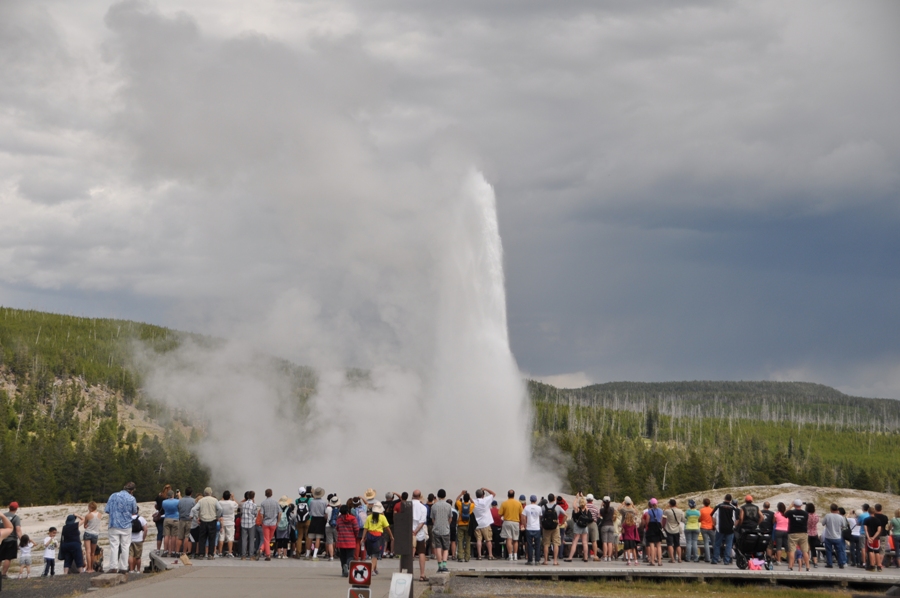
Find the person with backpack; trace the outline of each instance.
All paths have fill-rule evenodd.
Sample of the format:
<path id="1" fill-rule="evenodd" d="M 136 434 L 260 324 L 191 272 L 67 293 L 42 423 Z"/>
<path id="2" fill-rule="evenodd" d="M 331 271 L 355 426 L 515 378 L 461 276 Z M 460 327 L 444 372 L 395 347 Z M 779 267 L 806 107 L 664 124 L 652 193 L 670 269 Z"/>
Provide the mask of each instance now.
<path id="1" fill-rule="evenodd" d="M 275 559 L 283 559 L 287 558 L 287 550 L 290 540 L 291 530 L 295 524 L 294 520 L 295 510 L 294 506 L 286 495 L 283 495 L 278 502 L 280 510 L 278 521 L 275 532 Z"/>
<path id="2" fill-rule="evenodd" d="M 470 523 L 474 518 L 474 510 L 475 506 L 471 499 L 469 493 L 464 490 L 458 496 L 456 500 L 456 508 L 459 514 L 457 522 L 457 527 L 458 531 L 457 536 L 458 541 L 457 552 L 458 562 L 469 562 L 471 549 Z"/>
<path id="3" fill-rule="evenodd" d="M 648 566 L 662 566 L 661 557 L 661 545 L 663 533 L 663 522 L 664 516 L 662 510 L 658 508 L 658 502 L 656 498 L 651 498 L 649 502 L 648 508 L 642 516 L 642 526 L 645 532 L 645 538 L 647 546 Z"/>
<path id="4" fill-rule="evenodd" d="M 385 500 L 381 502 L 384 509 L 384 514 L 387 519 L 390 526 L 393 526 L 394 520 L 395 508 L 401 500 L 401 495 L 395 492 L 388 491 L 385 495 Z M 393 536 L 391 536 L 386 543 L 385 548 L 384 558 L 393 558 Z"/>
<path id="5" fill-rule="evenodd" d="M 558 558 L 561 544 L 560 535 L 560 519 L 565 520 L 566 514 L 565 510 L 556 502 L 556 497 L 551 493 L 541 503 L 542 510 L 541 515 L 542 543 L 544 552 L 543 559 L 543 564 L 549 565 L 549 552 L 552 548 L 554 565 L 558 567 L 559 563 Z"/>
<path id="6" fill-rule="evenodd" d="M 326 508 L 326 532 L 325 536 L 326 550 L 329 562 L 333 561 L 336 541 L 337 541 L 337 532 L 336 525 L 340 512 L 340 501 L 336 493 L 328 496 L 328 505 Z"/>
<path id="7" fill-rule="evenodd" d="M 308 535 L 308 531 L 310 523 L 309 518 L 309 502 L 311 499 L 311 487 L 300 486 L 299 491 L 299 497 L 294 501 L 295 507 L 295 512 L 297 536 L 294 548 L 294 558 L 300 558 L 303 554 L 307 559 L 310 553 L 310 549 Z"/>
<path id="8" fill-rule="evenodd" d="M 583 547 L 583 561 L 587 563 L 589 559 L 588 544 L 588 527 L 593 520 L 593 516 L 587 507 L 586 500 L 580 492 L 576 495 L 576 506 L 573 510 L 572 518 L 574 524 L 572 544 L 568 556 L 563 562 L 571 562 L 580 542 Z"/>

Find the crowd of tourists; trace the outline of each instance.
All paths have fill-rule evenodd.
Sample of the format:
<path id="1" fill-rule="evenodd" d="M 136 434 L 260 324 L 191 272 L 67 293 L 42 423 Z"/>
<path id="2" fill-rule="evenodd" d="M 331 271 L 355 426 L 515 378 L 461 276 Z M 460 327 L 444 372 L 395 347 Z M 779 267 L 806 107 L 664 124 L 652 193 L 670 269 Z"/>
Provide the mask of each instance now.
<path id="1" fill-rule="evenodd" d="M 301 486 L 295 499 L 283 495 L 277 500 L 270 488 L 258 500 L 255 491 L 246 491 L 239 501 L 228 489 L 217 496 L 207 486 L 197 498 L 189 486 L 182 491 L 166 485 L 159 494 L 149 521 L 141 516 L 134 495 L 135 484 L 131 483 L 109 497 L 104 510 L 109 519 L 110 572 L 139 571 L 149 525 L 156 526 L 156 553 L 163 558 L 206 558 L 339 560 L 345 577 L 351 560 L 369 559 L 377 576 L 379 559 L 396 557 L 398 548 L 405 545 L 418 562 L 420 576 L 424 579 L 427 560 L 436 561 L 438 572 L 446 571 L 448 561 L 495 560 L 523 561 L 526 566 L 557 565 L 577 558 L 587 562 L 621 562 L 628 566 L 689 562 L 732 563 L 736 539 L 749 532 L 772 538 L 766 549 L 770 562 L 788 569 L 818 567 L 822 550 L 826 568 L 853 566 L 881 572 L 883 566 L 900 567 L 896 548 L 900 543 L 900 508 L 888 519 L 879 503 L 849 510 L 832 503 L 825 514 L 818 514 L 815 504 L 799 499 L 786 503 L 757 505 L 749 494 L 740 505 L 729 493 L 715 506 L 710 499 L 679 501 L 673 498 L 661 504 L 655 497 L 639 507 L 627 496 L 620 502 L 577 493 L 570 504 L 562 495 L 528 496 L 509 490 L 504 499 L 491 489 L 462 490 L 453 498 L 442 488 L 433 493 L 389 491 L 380 498 L 374 488 L 344 500 L 320 487 Z M 69 573 L 102 569 L 102 553 L 97 546 L 102 515 L 92 501 L 85 515 L 69 514 L 61 531 L 52 528 L 39 546 L 44 549 L 44 575 L 54 575 L 57 557 Z M 11 561 L 19 556 L 20 574 L 29 575 L 34 542 L 22 532 L 17 503 L 11 503 L 9 512 L 0 516 L 0 568 L 5 579 Z M 405 506 L 411 509 L 412 537 L 399 543 L 394 535 L 395 517 Z"/>

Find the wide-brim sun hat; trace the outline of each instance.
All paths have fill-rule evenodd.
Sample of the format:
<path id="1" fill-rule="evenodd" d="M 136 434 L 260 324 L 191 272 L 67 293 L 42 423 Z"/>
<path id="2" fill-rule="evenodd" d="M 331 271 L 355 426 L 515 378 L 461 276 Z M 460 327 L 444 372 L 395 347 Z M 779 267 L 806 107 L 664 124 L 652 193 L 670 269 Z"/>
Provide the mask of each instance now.
<path id="1" fill-rule="evenodd" d="M 376 497 L 376 493 L 377 494 L 375 490 L 371 488 L 370 488 L 365 491 L 363 497 L 367 502 L 372 500 Z"/>
<path id="2" fill-rule="evenodd" d="M 333 506 L 336 506 L 340 504 L 340 501 L 337 495 L 335 495 L 330 499 L 329 504 Z"/>
<path id="3" fill-rule="evenodd" d="M 324 489 L 320 487 L 318 487 L 313 490 L 313 498 L 319 499 L 323 497 L 325 493 Z"/>
<path id="4" fill-rule="evenodd" d="M 633 504 L 632 499 L 628 496 L 626 496 L 623 500 L 623 504 L 628 505 L 629 505 Z"/>
<path id="5" fill-rule="evenodd" d="M 285 495 L 284 495 L 279 499 L 278 503 L 282 506 L 286 506 L 290 504 L 290 499 Z"/>
<path id="6" fill-rule="evenodd" d="M 379 503 L 375 503 L 372 508 L 372 512 L 380 514 L 384 513 L 384 509 L 383 505 Z"/>

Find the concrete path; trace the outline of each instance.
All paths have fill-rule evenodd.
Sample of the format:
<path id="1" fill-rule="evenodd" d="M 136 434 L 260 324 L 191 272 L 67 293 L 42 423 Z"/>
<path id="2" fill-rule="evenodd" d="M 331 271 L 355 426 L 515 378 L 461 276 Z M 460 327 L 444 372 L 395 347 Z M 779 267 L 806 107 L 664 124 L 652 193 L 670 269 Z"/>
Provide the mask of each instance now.
<path id="1" fill-rule="evenodd" d="M 161 596 L 214 596 L 218 598 L 234 598 L 296 595 L 322 597 L 346 597 L 350 586 L 345 578 L 340 577 L 340 562 L 295 560 L 243 561 L 236 559 L 217 559 L 213 561 L 198 560 L 190 567 L 177 566 L 174 571 L 146 578 L 140 582 L 103 590 L 102 594 L 126 598 L 157 598 Z M 786 581 L 818 581 L 825 584 L 840 585 L 840 579 L 851 579 L 852 584 L 876 580 L 880 584 L 900 584 L 900 569 L 886 569 L 881 573 L 869 573 L 860 569 L 811 569 L 810 573 L 788 572 L 786 567 L 777 567 L 774 572 L 739 571 L 736 566 L 697 564 L 666 564 L 662 567 L 626 567 L 621 563 L 584 562 L 563 563 L 559 566 L 526 566 L 523 562 L 493 561 L 482 560 L 465 563 L 448 562 L 450 570 L 461 575 L 495 576 L 529 578 L 551 575 L 564 579 L 568 577 L 601 576 L 620 577 L 627 573 L 640 577 L 692 577 L 745 579 L 774 577 Z M 388 598 L 391 574 L 399 570 L 399 559 L 378 561 L 380 574 L 374 578 L 372 596 L 379 598 Z M 436 574 L 436 563 L 429 561 L 426 568 L 427 576 Z M 427 584 L 416 582 L 416 596 L 424 592 Z"/>

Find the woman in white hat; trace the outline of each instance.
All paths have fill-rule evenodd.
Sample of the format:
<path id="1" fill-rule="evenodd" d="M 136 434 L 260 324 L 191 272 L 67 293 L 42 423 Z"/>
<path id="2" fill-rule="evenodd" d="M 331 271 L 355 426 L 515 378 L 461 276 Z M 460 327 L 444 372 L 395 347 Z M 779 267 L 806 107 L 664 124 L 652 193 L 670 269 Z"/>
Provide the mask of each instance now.
<path id="1" fill-rule="evenodd" d="M 384 514 L 384 506 L 377 502 L 372 506 L 372 512 L 366 519 L 364 527 L 365 537 L 364 535 L 365 548 L 372 561 L 373 574 L 378 574 L 377 567 L 377 560 L 383 553 L 385 536 L 392 538 L 392 533 L 387 519 Z"/>

